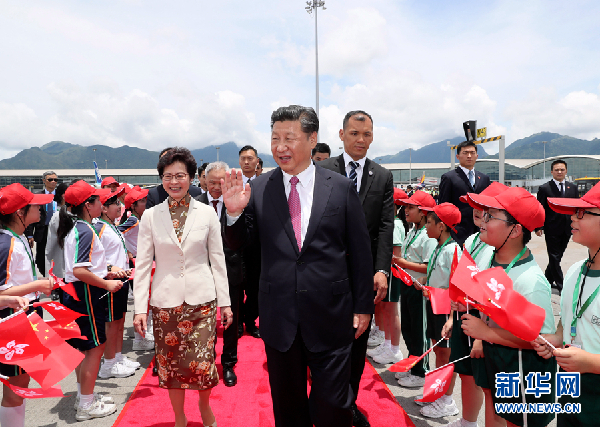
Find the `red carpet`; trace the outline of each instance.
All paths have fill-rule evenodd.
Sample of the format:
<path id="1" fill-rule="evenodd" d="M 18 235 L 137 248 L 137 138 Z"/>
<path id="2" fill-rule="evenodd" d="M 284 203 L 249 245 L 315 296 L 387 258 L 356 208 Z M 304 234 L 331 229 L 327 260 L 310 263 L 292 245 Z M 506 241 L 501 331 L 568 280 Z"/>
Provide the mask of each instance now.
<path id="1" fill-rule="evenodd" d="M 238 379 L 237 385 L 231 388 L 225 387 L 222 383 L 213 389 L 211 396 L 211 406 L 218 422 L 219 427 L 274 427 L 272 407 L 263 341 L 245 335 L 240 340 L 238 346 L 239 360 L 235 369 Z M 171 427 L 174 422 L 167 391 L 158 387 L 158 378 L 151 375 L 151 368 L 147 368 L 131 397 L 121 412 L 113 427 L 143 426 L 148 427 Z M 385 427 L 393 425 L 394 427 L 415 426 L 398 403 L 373 367 L 367 362 L 361 382 L 361 390 L 357 403 L 360 409 L 367 414 L 372 427 Z M 197 404 L 198 395 L 193 391 L 187 391 L 185 408 L 189 427 L 198 427 L 203 426 Z M 218 354 L 219 373 L 221 376 L 220 353 L 222 346 L 222 331 L 219 331 Z"/>

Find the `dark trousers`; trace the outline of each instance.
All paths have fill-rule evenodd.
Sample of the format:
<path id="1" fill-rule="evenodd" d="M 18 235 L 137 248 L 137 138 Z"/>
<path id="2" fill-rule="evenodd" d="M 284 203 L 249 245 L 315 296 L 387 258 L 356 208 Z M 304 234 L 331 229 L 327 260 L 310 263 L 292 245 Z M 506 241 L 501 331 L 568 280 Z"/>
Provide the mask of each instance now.
<path id="1" fill-rule="evenodd" d="M 400 303 L 401 325 L 401 332 L 409 353 L 409 355 L 420 356 L 426 351 L 426 341 L 424 336 L 423 321 L 424 323 L 423 297 L 422 292 L 418 290 L 413 286 L 408 286 L 401 282 L 401 299 Z M 416 376 L 425 377 L 426 361 L 427 357 L 411 368 L 411 374 Z"/>
<path id="2" fill-rule="evenodd" d="M 352 415 L 350 409 L 352 394 L 349 384 L 350 378 L 350 364 L 351 344 L 333 350 L 315 353 L 308 350 L 304 343 L 299 330 L 289 351 L 281 352 L 265 344 L 275 423 L 275 427 L 313 427 L 350 427 L 352 423 Z M 307 396 L 307 366 L 311 369 L 312 380 L 310 396 Z"/>
<path id="3" fill-rule="evenodd" d="M 550 284 L 555 283 L 560 288 L 562 288 L 563 280 L 563 273 L 560 264 L 562 258 L 570 239 L 570 235 L 563 234 L 555 235 L 545 233 L 545 239 L 549 261 L 545 271 L 545 275 Z"/>
<path id="4" fill-rule="evenodd" d="M 47 236 L 48 226 L 46 226 L 41 236 L 41 240 L 36 242 L 36 249 L 35 260 L 36 264 L 41 276 L 45 276 L 45 249 L 47 242 Z"/>
<path id="5" fill-rule="evenodd" d="M 239 291 L 240 296 L 239 305 L 240 309 L 239 324 L 246 324 L 246 327 L 254 327 L 259 314 L 258 307 L 258 294 L 260 274 L 260 256 L 256 257 L 254 253 L 251 257 L 245 253 L 244 258 L 244 281 L 242 286 Z M 244 298 L 244 292 L 245 294 L 245 301 Z"/>
<path id="6" fill-rule="evenodd" d="M 353 341 L 351 352 L 351 374 L 350 383 L 353 394 L 352 402 L 355 403 L 358 395 L 360 382 L 364 369 L 366 361 L 366 354 L 369 335 L 371 328 L 371 323 L 369 323 L 367 328 L 363 334 Z"/>
<path id="7" fill-rule="evenodd" d="M 237 327 L 239 319 L 239 298 L 240 294 L 239 290 L 240 286 L 229 286 L 229 292 L 231 303 L 231 308 L 233 315 L 232 325 L 223 332 L 223 352 L 221 358 L 222 367 L 234 367 L 238 359 L 237 355 L 238 335 Z"/>

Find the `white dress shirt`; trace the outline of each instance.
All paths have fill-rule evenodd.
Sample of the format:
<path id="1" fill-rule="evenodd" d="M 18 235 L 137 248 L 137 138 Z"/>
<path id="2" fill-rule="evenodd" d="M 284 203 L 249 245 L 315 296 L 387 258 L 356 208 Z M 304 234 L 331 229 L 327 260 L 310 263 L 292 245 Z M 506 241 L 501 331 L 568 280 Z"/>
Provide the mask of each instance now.
<path id="1" fill-rule="evenodd" d="M 560 181 L 557 180 L 553 178 L 552 180 L 555 182 L 556 186 L 559 190 L 560 192 L 561 188 L 561 182 L 563 187 L 562 192 L 566 192 L 566 180 Z M 561 192 L 561 197 L 562 195 L 562 193 Z"/>
<path id="2" fill-rule="evenodd" d="M 210 194 L 210 192 L 206 192 L 207 195 L 210 207 L 213 207 L 213 200 L 218 200 L 217 207 L 217 215 L 219 219 L 221 218 L 223 203 L 223 196 L 221 195 L 218 199 L 214 199 Z"/>
<path id="3" fill-rule="evenodd" d="M 365 164 L 366 160 L 366 156 L 354 162 L 359 164 L 359 168 L 356 168 L 357 180 L 357 186 L 356 190 L 359 192 L 361 187 L 361 182 L 363 174 Z M 354 160 L 344 151 L 343 155 L 345 166 L 346 176 L 349 177 L 351 172 L 352 168 L 349 163 Z"/>
<path id="4" fill-rule="evenodd" d="M 300 200 L 301 210 L 301 242 L 303 245 L 309 222 L 312 209 L 315 177 L 315 166 L 311 161 L 309 166 L 303 171 L 296 175 L 295 175 L 299 180 L 296 186 Z M 291 190 L 291 185 L 290 181 L 293 176 L 282 171 L 283 175 L 283 181 L 286 197 L 288 200 Z"/>
<path id="5" fill-rule="evenodd" d="M 253 175 L 253 176 L 249 178 L 242 174 L 243 182 L 244 186 L 250 181 L 254 180 L 256 177 L 256 175 Z"/>
<path id="6" fill-rule="evenodd" d="M 473 169 L 469 170 L 469 169 L 464 167 L 461 165 L 458 166 L 463 170 L 463 171 L 469 180 L 469 174 L 471 170 L 473 171 L 473 173 L 474 181 L 473 186 L 475 185 L 475 181 L 476 177 L 474 167 Z M 470 183 L 470 180 L 469 181 Z"/>

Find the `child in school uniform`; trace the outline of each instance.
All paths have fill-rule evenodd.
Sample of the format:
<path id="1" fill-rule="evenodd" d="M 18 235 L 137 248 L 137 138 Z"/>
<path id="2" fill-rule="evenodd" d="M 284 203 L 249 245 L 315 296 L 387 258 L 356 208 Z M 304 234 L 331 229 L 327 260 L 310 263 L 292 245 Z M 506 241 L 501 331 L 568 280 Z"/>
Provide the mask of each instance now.
<path id="1" fill-rule="evenodd" d="M 600 422 L 600 299 L 598 295 L 600 287 L 600 205 L 600 184 L 597 184 L 580 199 L 568 198 L 548 198 L 548 204 L 555 211 L 562 214 L 571 214 L 573 241 L 588 248 L 588 258 L 580 261 L 572 265 L 565 276 L 561 299 L 561 318 L 555 334 L 543 336 L 556 348 L 555 352 L 540 338 L 533 344 L 538 353 L 545 358 L 555 357 L 562 372 L 580 372 L 580 394 L 578 398 L 563 394 L 559 399 L 564 408 L 567 403 L 580 403 L 581 413 L 562 413 L 557 415 L 557 426 L 597 426 Z"/>
<path id="2" fill-rule="evenodd" d="M 437 244 L 436 240 L 428 237 L 425 229 L 427 218 L 427 212 L 422 210 L 421 207 L 435 207 L 435 202 L 433 197 L 424 191 L 418 190 L 410 198 L 398 201 L 405 206 L 406 221 L 415 225 L 404 239 L 401 256 L 393 256 L 393 262 L 403 269 L 415 279 L 427 273 L 427 264 Z M 421 290 L 416 288 L 413 280 L 413 285 L 400 284 L 400 301 L 401 331 L 410 355 L 419 356 L 426 352 L 427 348 L 426 335 L 424 318 L 425 304 Z M 422 387 L 424 383 L 425 371 L 428 367 L 428 357 L 425 357 L 422 361 L 414 366 L 410 372 L 395 373 L 399 384 L 404 387 Z"/>
<path id="3" fill-rule="evenodd" d="M 487 380 L 487 384 L 478 384 L 484 389 L 486 426 L 495 426 L 512 425 L 545 426 L 555 417 L 550 413 L 533 414 L 509 413 L 496 414 L 494 403 L 553 403 L 555 398 L 555 381 L 556 363 L 554 359 L 546 360 L 537 354 L 530 343 L 517 337 L 510 332 L 501 328 L 490 318 L 483 319 L 469 314 L 463 314 L 462 327 L 465 333 L 473 338 L 482 340 Z M 480 237 L 482 241 L 496 248 L 494 255 L 487 268 L 501 266 L 513 282 L 513 290 L 524 296 L 528 301 L 541 307 L 545 312 L 545 319 L 540 333 L 554 333 L 556 329 L 552 310 L 550 285 L 526 245 L 530 241 L 532 231 L 543 225 L 545 217 L 544 208 L 526 189 L 517 187 L 508 189 L 494 197 L 471 193 L 467 193 L 469 198 L 484 211 Z M 517 397 L 496 397 L 496 374 L 503 373 L 520 373 L 521 389 Z M 525 379 L 530 372 L 550 373 L 551 393 L 538 396 L 524 393 Z"/>
<path id="4" fill-rule="evenodd" d="M 417 288 L 423 283 L 432 288 L 448 289 L 450 279 L 451 267 L 455 252 L 461 253 L 460 247 L 450 235 L 450 230 L 461 221 L 461 213 L 457 207 L 449 203 L 443 203 L 432 208 L 422 207 L 422 210 L 428 211 L 426 228 L 428 237 L 437 240 L 437 245 L 427 265 L 427 275 L 419 278 Z M 422 288 L 423 296 L 426 304 L 425 317 L 427 337 L 431 341 L 436 359 L 436 367 L 442 367 L 450 362 L 450 352 L 449 341 L 442 331 L 450 315 L 433 313 L 431 302 L 427 299 L 428 291 Z M 431 418 L 439 418 L 458 414 L 458 409 L 452 397 L 456 375 L 453 375 L 450 386 L 445 394 L 432 403 L 423 405 L 420 411 L 422 415 Z"/>
<path id="5" fill-rule="evenodd" d="M 460 376 L 461 384 L 462 418 L 448 424 L 447 427 L 477 427 L 477 418 L 483 402 L 484 397 L 482 389 L 476 383 L 475 376 L 487 379 L 483 357 L 483 345 L 481 340 L 470 339 L 462 330 L 462 320 L 459 316 L 467 309 L 463 307 L 460 314 L 458 305 L 451 301 L 452 311 L 442 333 L 450 336 L 450 346 L 451 350 L 450 359 L 459 361 L 454 364 L 454 372 Z M 467 251 L 481 270 L 486 269 L 489 265 L 494 253 L 494 248 L 480 239 L 480 230 L 465 239 L 463 251 Z M 483 212 L 478 206 L 472 203 L 466 194 L 459 198 L 464 203 L 469 203 L 473 208 L 473 218 L 474 224 L 478 229 L 481 225 Z M 493 182 L 479 194 L 493 197 L 510 188 L 498 182 Z M 479 316 L 479 312 L 475 309 L 470 309 L 470 315 Z M 459 360 L 466 355 L 471 355 L 471 359 Z"/>
<path id="6" fill-rule="evenodd" d="M 116 292 L 108 294 L 105 298 L 106 324 L 106 335 L 107 339 L 104 354 L 104 361 L 99 372 L 99 377 L 104 379 L 113 377 L 122 378 L 134 375 L 136 369 L 141 365 L 137 362 L 132 361 L 122 354 L 125 316 L 127 309 L 128 281 L 124 281 L 123 287 Z M 104 249 L 106 258 L 108 263 L 123 270 L 129 270 L 129 262 L 124 238 L 113 223 L 120 216 L 121 206 L 119 198 L 125 188 L 119 187 L 116 191 L 99 197 L 102 204 L 102 213 L 100 217 L 94 220 L 93 224 L 97 232 Z"/>
<path id="7" fill-rule="evenodd" d="M 6 318 L 16 313 L 19 308 L 26 309 L 28 314 L 34 311 L 33 307 L 26 308 L 28 304 L 38 301 L 40 293 L 49 295 L 52 288 L 52 283 L 45 279 L 38 280 L 36 275 L 33 254 L 24 233 L 27 226 L 40 220 L 40 205 L 45 205 L 53 200 L 53 194 L 34 194 L 18 183 L 14 183 L 0 190 L 0 223 L 2 227 L 0 231 L 0 318 Z M 11 388 L 4 384 L 0 411 L 0 426 L 5 427 L 23 427 L 25 422 L 25 402 L 23 398 L 14 393 Z M 0 374 L 8 378 L 10 384 L 24 388 L 28 388 L 30 377 L 20 366 L 0 363 Z M 0 354 L 0 361 L 4 359 L 4 354 Z M 41 309 L 37 309 L 38 314 L 42 315 Z"/>
<path id="8" fill-rule="evenodd" d="M 79 301 L 67 294 L 64 295 L 64 304 L 72 310 L 86 315 L 75 320 L 86 339 L 72 339 L 67 342 L 85 354 L 85 358 L 76 369 L 78 392 L 76 403 L 77 408 L 76 419 L 80 421 L 107 416 L 115 412 L 117 408 L 111 397 L 94 393 L 95 383 L 106 341 L 105 326 L 106 292 L 115 292 L 122 288 L 122 281 L 113 279 L 125 277 L 126 272 L 118 267 L 114 267 L 107 262 L 103 246 L 92 224 L 92 219 L 100 216 L 102 207 L 99 197 L 111 191 L 96 189 L 81 180 L 71 185 L 65 193 L 65 203 L 71 207 L 71 214 L 67 213 L 65 206 L 61 209 L 57 234 L 59 245 L 64 249 L 65 269 L 65 282 L 72 282 L 78 297 Z"/>
<path id="9" fill-rule="evenodd" d="M 380 317 L 384 334 L 384 341 L 377 347 L 368 351 L 367 354 L 372 357 L 376 363 L 385 364 L 395 363 L 404 358 L 399 348 L 401 331 L 401 326 L 399 312 L 400 288 L 402 281 L 391 274 L 390 277 L 388 291 L 381 303 L 376 305 L 376 310 L 380 306 Z M 409 199 L 404 191 L 398 188 L 394 188 L 393 199 L 394 197 L 395 216 L 393 238 L 393 254 L 397 256 L 401 256 L 401 245 L 404 240 L 405 232 L 404 224 L 398 216 L 400 209 L 400 200 Z"/>

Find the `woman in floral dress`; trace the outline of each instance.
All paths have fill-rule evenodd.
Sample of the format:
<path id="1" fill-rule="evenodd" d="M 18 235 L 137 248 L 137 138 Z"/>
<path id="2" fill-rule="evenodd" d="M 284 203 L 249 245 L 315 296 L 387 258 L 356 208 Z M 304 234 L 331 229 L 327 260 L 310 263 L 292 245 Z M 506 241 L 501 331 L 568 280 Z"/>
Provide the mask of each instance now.
<path id="1" fill-rule="evenodd" d="M 216 319 L 217 307 L 221 307 L 222 323 L 226 329 L 232 322 L 227 276 L 219 221 L 214 209 L 191 198 L 188 191 L 196 170 L 196 163 L 188 148 L 174 148 L 161 157 L 157 168 L 165 189 L 169 195 L 168 199 L 146 211 L 140 223 L 134 292 L 135 317 L 134 324 L 137 332 L 144 336 L 147 328 L 148 302 L 151 309 L 160 387 L 167 388 L 175 416 L 175 427 L 183 427 L 188 423 L 184 411 L 185 389 L 199 390 L 199 405 L 203 423 L 206 427 L 216 427 L 216 421 L 209 404 L 210 390 L 219 383 L 215 360 Z M 151 282 L 151 274 L 153 259 L 156 263 L 155 275 Z"/>

